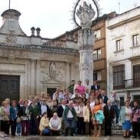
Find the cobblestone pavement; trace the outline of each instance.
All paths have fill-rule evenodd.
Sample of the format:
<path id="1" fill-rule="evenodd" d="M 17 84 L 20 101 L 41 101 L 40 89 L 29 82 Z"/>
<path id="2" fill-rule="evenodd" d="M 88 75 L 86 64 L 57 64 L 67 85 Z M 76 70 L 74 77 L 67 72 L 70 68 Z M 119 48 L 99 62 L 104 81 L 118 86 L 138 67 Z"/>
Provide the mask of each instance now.
<path id="1" fill-rule="evenodd" d="M 105 137 L 101 137 L 97 138 L 93 137 L 86 137 L 82 136 L 84 137 L 80 137 L 74 136 L 76 137 L 48 137 L 42 136 L 44 137 L 36 136 L 31 136 L 27 137 L 21 137 L 9 138 L 11 137 L 4 138 L 0 138 L 0 140 L 124 140 L 124 138 L 120 136 Z M 137 139 L 129 138 L 126 140 L 135 140 Z"/>

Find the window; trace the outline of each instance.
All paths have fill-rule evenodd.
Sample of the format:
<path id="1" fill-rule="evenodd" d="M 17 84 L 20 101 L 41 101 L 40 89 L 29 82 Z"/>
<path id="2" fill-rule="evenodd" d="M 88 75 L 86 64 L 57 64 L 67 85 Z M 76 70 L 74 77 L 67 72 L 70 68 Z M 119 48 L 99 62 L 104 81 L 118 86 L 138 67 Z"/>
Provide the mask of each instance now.
<path id="1" fill-rule="evenodd" d="M 101 49 L 99 49 L 94 51 L 93 52 L 93 58 L 94 60 L 98 60 L 101 59 Z"/>
<path id="2" fill-rule="evenodd" d="M 99 80 L 98 79 L 98 74 L 97 73 L 93 73 L 93 81 Z"/>
<path id="3" fill-rule="evenodd" d="M 93 79 L 94 81 L 99 80 L 97 81 L 101 80 L 101 73 L 99 72 L 94 72 L 93 75 Z"/>
<path id="4" fill-rule="evenodd" d="M 133 96 L 134 102 L 135 100 L 138 101 L 139 105 L 140 103 L 140 95 L 135 95 Z"/>
<path id="5" fill-rule="evenodd" d="M 124 106 L 125 105 L 124 102 L 125 102 L 124 97 L 120 97 L 120 106 Z"/>
<path id="6" fill-rule="evenodd" d="M 94 37 L 95 35 L 95 40 L 97 40 L 101 38 L 101 32 L 102 31 L 98 30 L 96 32 L 95 30 Z"/>
<path id="7" fill-rule="evenodd" d="M 138 65 L 134 65 L 133 68 L 133 87 L 140 87 L 140 64 Z"/>
<path id="8" fill-rule="evenodd" d="M 124 82 L 125 76 L 125 66 L 124 65 L 120 65 L 118 66 L 114 66 L 113 69 L 113 89 L 121 89 L 125 87 L 125 80 Z"/>
<path id="9" fill-rule="evenodd" d="M 120 39 L 121 40 L 117 40 L 116 43 L 116 51 L 118 51 L 123 50 L 122 45 L 122 40 Z"/>
<path id="10" fill-rule="evenodd" d="M 134 47 L 138 46 L 139 42 L 139 35 L 137 33 L 135 36 L 134 34 L 132 38 L 133 40 L 133 47 Z"/>

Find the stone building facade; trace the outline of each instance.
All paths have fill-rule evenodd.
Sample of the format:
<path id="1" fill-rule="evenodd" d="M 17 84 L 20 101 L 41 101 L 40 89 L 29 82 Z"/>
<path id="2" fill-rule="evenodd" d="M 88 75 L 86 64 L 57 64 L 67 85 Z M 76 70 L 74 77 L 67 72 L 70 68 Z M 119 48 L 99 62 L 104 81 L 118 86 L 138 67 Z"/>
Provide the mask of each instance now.
<path id="1" fill-rule="evenodd" d="M 3 19 L 3 23 L 0 29 L 0 98 L 1 102 L 4 98 L 18 99 L 21 98 L 25 98 L 30 95 L 34 95 L 39 93 L 43 91 L 47 93 L 47 92 L 52 93 L 59 87 L 63 89 L 67 88 L 70 84 L 70 80 L 79 80 L 79 54 L 78 47 L 75 42 L 71 42 L 67 40 L 65 41 L 57 41 L 52 39 L 42 38 L 40 35 L 40 29 L 31 28 L 31 32 L 32 32 L 31 36 L 27 36 L 22 30 L 19 24 L 19 20 L 20 14 L 18 11 L 10 9 L 6 11 L 2 14 Z"/>
<path id="2" fill-rule="evenodd" d="M 138 8 L 133 9 L 116 16 L 115 18 L 109 19 L 106 22 L 107 28 L 107 32 L 106 37 L 107 35 L 107 67 L 108 79 L 107 77 L 108 85 L 108 93 L 110 93 L 113 89 L 117 92 L 121 99 L 122 104 L 129 94 L 133 97 L 131 98 L 137 100 L 140 102 L 140 25 L 140 7 L 136 7 Z"/>

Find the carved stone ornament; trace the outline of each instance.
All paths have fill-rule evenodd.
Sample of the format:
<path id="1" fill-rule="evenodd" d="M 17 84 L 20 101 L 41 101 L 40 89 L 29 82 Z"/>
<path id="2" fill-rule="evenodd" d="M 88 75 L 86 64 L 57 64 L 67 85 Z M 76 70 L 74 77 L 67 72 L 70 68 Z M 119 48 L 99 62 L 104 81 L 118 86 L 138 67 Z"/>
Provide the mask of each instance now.
<path id="1" fill-rule="evenodd" d="M 15 36 L 9 35 L 7 36 L 6 37 L 6 42 L 9 44 L 16 44 L 17 39 L 16 38 Z"/>
<path id="2" fill-rule="evenodd" d="M 64 80 L 64 69 L 62 65 L 60 64 L 54 63 L 56 62 L 51 62 L 49 65 L 49 69 L 48 67 L 44 67 L 44 65 L 42 68 L 42 72 L 41 70 L 43 81 L 45 81 L 51 80 L 63 82 Z M 45 62 L 44 63 L 45 65 Z"/>
<path id="3" fill-rule="evenodd" d="M 80 5 L 79 10 L 77 10 L 76 14 L 79 19 L 80 19 L 80 23 L 82 28 L 90 28 L 92 24 L 92 20 L 95 16 L 95 12 L 90 3 L 89 5 L 85 2 L 84 1 L 83 6 L 81 6 Z"/>

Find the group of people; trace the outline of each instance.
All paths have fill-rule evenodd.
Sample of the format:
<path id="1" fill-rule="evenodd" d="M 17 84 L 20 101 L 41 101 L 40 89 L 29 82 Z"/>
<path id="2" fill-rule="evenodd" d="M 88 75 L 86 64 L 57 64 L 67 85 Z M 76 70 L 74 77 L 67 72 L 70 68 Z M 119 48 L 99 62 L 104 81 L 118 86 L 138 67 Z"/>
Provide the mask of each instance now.
<path id="1" fill-rule="evenodd" d="M 93 135 L 96 137 L 100 136 L 103 127 L 106 133 L 103 134 L 111 136 L 111 128 L 113 123 L 117 124 L 122 121 L 124 133 L 124 137 L 129 137 L 129 131 L 131 128 L 131 124 L 133 124 L 133 131 L 134 137 L 140 136 L 139 130 L 137 129 L 140 125 L 139 121 L 140 111 L 137 102 L 132 103 L 129 97 L 125 103 L 126 105 L 120 109 L 120 98 L 114 91 L 109 98 L 107 95 L 105 89 L 101 89 L 95 80 L 93 86 L 89 86 L 89 80 L 86 80 L 86 86 L 83 86 L 81 81 L 76 82 L 72 79 L 71 85 L 65 90 L 61 90 L 60 87 L 57 88 L 55 93 L 52 96 L 43 92 L 35 96 L 34 97 L 30 95 L 27 99 L 20 99 L 18 102 L 14 100 L 10 102 L 10 99 L 5 99 L 2 103 L 0 110 L 0 130 L 3 135 L 7 135 L 11 134 L 12 136 L 19 135 L 27 136 L 28 135 L 51 135 L 55 136 L 62 135 L 68 136 L 69 135 Z"/>

